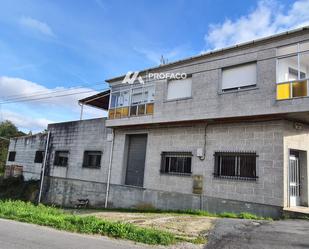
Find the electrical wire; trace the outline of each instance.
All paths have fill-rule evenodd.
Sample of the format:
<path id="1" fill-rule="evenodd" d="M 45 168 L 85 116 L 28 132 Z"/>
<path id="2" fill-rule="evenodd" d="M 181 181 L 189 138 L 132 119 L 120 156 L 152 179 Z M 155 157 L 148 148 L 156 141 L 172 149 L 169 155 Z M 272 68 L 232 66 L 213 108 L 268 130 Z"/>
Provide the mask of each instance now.
<path id="1" fill-rule="evenodd" d="M 35 96 L 46 95 L 62 92 L 72 91 L 78 89 L 100 85 L 103 83 L 101 82 L 97 82 L 97 83 L 80 86 L 74 87 L 69 87 L 69 89 L 62 89 L 46 91 L 46 90 L 43 91 L 39 91 L 30 93 L 30 95 L 21 94 L 15 95 L 10 95 L 3 98 L 4 97 L 2 97 L 4 101 L 18 100 L 18 99 Z M 14 96 L 16 97 L 13 97 Z"/>
<path id="2" fill-rule="evenodd" d="M 41 100 L 54 98 L 70 96 L 82 94 L 93 92 L 108 90 L 108 88 L 104 88 L 106 89 L 100 89 L 84 91 L 79 92 L 75 93 L 65 94 L 49 96 L 42 97 L 36 98 L 28 98 L 17 100 L 8 101 L 4 101 L 0 102 L 1 105 L 6 104 L 14 103 L 25 102 Z"/>

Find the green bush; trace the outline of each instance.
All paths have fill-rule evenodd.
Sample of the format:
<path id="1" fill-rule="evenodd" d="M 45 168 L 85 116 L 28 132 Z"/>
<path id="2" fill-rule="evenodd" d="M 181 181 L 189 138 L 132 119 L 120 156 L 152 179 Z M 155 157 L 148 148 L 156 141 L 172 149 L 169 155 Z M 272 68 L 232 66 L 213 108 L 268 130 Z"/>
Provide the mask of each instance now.
<path id="1" fill-rule="evenodd" d="M 5 179 L 3 179 L 0 183 L 0 199 L 13 199 L 27 201 L 32 201 L 34 202 L 37 196 L 37 194 L 39 190 L 39 181 L 35 180 L 24 181 L 23 177 L 21 176 L 19 177 L 13 177 Z"/>
<path id="2" fill-rule="evenodd" d="M 154 229 L 137 227 L 131 224 L 107 221 L 91 216 L 82 217 L 71 214 L 64 213 L 63 211 L 52 207 L 45 206 L 41 204 L 36 206 L 29 202 L 6 200 L 8 201 L 0 201 L 0 217 L 25 222 L 52 227 L 57 229 L 88 234 L 98 234 L 118 238 L 127 239 L 148 244 L 154 244 L 167 245 L 175 243 L 176 239 L 174 235 L 170 233 Z"/>

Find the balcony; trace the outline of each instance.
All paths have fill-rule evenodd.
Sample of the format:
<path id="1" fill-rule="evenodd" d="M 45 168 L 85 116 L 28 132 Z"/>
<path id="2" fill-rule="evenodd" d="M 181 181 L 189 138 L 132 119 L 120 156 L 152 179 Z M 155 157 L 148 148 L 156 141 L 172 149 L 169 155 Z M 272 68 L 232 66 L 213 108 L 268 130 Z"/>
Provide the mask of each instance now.
<path id="1" fill-rule="evenodd" d="M 297 80 L 280 83 L 279 82 L 276 86 L 276 99 L 279 100 L 284 100 L 298 98 L 303 97 L 307 97 L 308 95 L 308 79 L 304 79 L 302 80 Z"/>
<path id="2" fill-rule="evenodd" d="M 131 87 L 127 87 L 123 89 L 116 91 L 112 91 L 111 96 L 111 100 L 109 110 L 109 116 L 108 114 L 109 119 L 117 119 L 133 117 L 148 115 L 152 115 L 154 112 L 154 107 L 155 85 L 145 85 L 147 86 Z"/>

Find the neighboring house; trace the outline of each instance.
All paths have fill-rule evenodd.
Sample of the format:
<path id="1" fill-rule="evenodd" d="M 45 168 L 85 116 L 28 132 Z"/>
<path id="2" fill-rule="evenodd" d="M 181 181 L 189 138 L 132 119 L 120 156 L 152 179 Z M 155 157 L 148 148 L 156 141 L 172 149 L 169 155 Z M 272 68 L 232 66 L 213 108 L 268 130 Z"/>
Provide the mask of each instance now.
<path id="1" fill-rule="evenodd" d="M 26 180 L 39 180 L 41 173 L 41 166 L 43 161 L 46 144 L 46 133 L 38 133 L 40 134 L 19 137 L 15 138 L 11 138 L 10 141 L 7 163 L 5 164 L 8 166 L 22 166 L 23 170 L 23 175 Z"/>
<path id="2" fill-rule="evenodd" d="M 203 209 L 213 212 L 231 211 L 236 212 L 246 211 L 267 216 L 279 216 L 283 209 L 298 206 L 308 207 L 309 193 L 308 155 L 309 151 L 309 106 L 308 89 L 309 67 L 309 28 L 303 28 L 175 62 L 148 69 L 139 73 L 145 83 L 141 85 L 139 77 L 134 84 L 122 84 L 125 75 L 108 80 L 111 90 L 79 101 L 81 105 L 85 104 L 108 110 L 108 119 L 97 126 L 113 129 L 113 141 L 102 140 L 102 146 L 109 144 L 111 149 L 103 154 L 107 157 L 100 176 L 82 170 L 81 151 L 87 149 L 73 139 L 66 138 L 68 129 L 64 129 L 54 141 L 64 138 L 59 150 L 65 150 L 73 144 L 77 148 L 70 150 L 68 166 L 64 168 L 50 167 L 50 176 L 57 176 L 52 178 L 46 191 L 48 201 L 68 205 L 79 196 L 85 197 L 89 196 L 90 202 L 101 204 L 105 197 L 109 206 L 120 207 L 150 206 L 165 209 Z M 147 77 L 150 73 L 187 74 L 185 79 L 155 79 Z M 90 137 L 84 135 L 85 143 L 93 144 L 96 139 L 102 139 L 101 135 Z M 85 133 L 99 134 L 98 131 L 86 128 Z M 52 158 L 56 154 L 52 148 Z M 48 129 L 53 133 L 52 125 Z"/>

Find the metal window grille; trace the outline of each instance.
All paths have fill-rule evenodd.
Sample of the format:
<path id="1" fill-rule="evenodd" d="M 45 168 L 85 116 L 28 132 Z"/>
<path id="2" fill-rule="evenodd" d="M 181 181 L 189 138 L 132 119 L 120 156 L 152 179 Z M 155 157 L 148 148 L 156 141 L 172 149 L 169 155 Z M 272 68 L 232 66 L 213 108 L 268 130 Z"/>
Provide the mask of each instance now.
<path id="1" fill-rule="evenodd" d="M 256 170 L 256 160 L 257 156 L 255 152 L 216 152 L 214 156 L 215 156 L 215 162 L 214 175 L 215 177 L 226 178 L 236 179 L 249 180 L 254 180 L 258 178 Z"/>
<path id="2" fill-rule="evenodd" d="M 192 173 L 191 171 L 192 157 L 192 152 L 162 152 L 161 155 L 161 173 L 168 173 L 173 174 L 188 175 Z"/>
<path id="3" fill-rule="evenodd" d="M 84 154 L 83 167 L 92 168 L 100 168 L 101 166 L 101 158 L 102 152 L 100 151 L 85 151 Z"/>
<path id="4" fill-rule="evenodd" d="M 67 151 L 56 151 L 55 154 L 54 165 L 58 166 L 62 166 L 66 167 L 68 164 L 68 160 L 69 152 Z"/>

